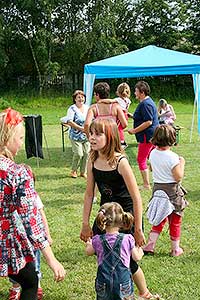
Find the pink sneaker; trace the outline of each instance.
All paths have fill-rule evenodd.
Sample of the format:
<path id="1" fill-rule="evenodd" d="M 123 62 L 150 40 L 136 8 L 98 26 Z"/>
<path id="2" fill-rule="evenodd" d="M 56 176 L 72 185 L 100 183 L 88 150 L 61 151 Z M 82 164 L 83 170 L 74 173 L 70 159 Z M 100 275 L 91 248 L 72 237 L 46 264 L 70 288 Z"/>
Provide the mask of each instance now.
<path id="1" fill-rule="evenodd" d="M 9 291 L 9 300 L 19 300 L 20 298 L 20 289 L 18 289 L 16 290 L 11 288 Z"/>

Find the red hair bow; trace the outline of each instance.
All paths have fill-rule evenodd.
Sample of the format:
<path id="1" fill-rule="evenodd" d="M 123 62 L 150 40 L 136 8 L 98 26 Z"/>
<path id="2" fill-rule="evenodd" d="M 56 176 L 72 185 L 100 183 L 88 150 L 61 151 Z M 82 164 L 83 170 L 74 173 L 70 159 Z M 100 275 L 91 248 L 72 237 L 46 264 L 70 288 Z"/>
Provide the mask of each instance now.
<path id="1" fill-rule="evenodd" d="M 7 108 L 7 109 L 3 111 L 6 113 L 5 123 L 11 125 L 11 126 L 15 126 L 22 122 L 23 121 L 23 117 L 19 112 L 14 110 L 11 108 Z"/>

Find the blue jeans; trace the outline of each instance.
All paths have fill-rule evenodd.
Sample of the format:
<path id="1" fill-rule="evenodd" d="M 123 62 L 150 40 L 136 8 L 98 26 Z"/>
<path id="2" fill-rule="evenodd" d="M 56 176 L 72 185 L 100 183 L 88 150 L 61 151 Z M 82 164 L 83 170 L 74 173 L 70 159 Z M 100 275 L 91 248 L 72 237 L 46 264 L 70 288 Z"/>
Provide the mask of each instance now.
<path id="1" fill-rule="evenodd" d="M 133 283 L 130 270 L 123 264 L 120 255 L 120 249 L 124 234 L 119 234 L 112 249 L 105 238 L 105 235 L 100 235 L 100 239 L 104 250 L 104 256 L 102 264 L 100 264 L 98 268 L 97 275 L 95 283 L 95 291 L 96 289 L 97 300 L 134 300 L 134 294 Z"/>

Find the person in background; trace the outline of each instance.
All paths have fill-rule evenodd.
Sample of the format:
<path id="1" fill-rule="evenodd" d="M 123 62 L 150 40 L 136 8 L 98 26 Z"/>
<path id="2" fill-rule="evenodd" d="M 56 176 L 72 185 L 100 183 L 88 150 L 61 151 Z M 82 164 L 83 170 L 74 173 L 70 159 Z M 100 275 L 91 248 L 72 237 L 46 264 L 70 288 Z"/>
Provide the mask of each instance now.
<path id="1" fill-rule="evenodd" d="M 166 100 L 164 99 L 160 99 L 158 105 L 158 109 L 157 107 L 158 114 L 159 124 L 166 124 L 173 125 L 175 120 L 176 120 L 176 115 L 175 113 L 172 105 L 168 104 Z"/>
<path id="2" fill-rule="evenodd" d="M 167 221 L 169 222 L 169 229 L 171 244 L 171 256 L 179 256 L 183 254 L 183 250 L 180 246 L 181 227 L 183 212 L 188 203 L 184 197 L 185 191 L 181 186 L 180 183 L 184 175 L 184 170 L 185 162 L 184 158 L 179 156 L 170 149 L 176 142 L 176 133 L 174 128 L 169 125 L 160 125 L 155 131 L 151 142 L 157 147 L 151 151 L 149 159 L 153 177 L 153 182 L 154 182 L 152 199 L 155 203 L 153 213 L 154 216 L 159 215 L 155 220 L 156 224 L 152 226 L 147 245 L 143 249 L 145 254 L 154 254 L 154 249 L 158 238 L 163 229 L 163 228 Z"/>
<path id="3" fill-rule="evenodd" d="M 129 270 L 131 256 L 136 261 L 140 261 L 143 255 L 143 251 L 141 247 L 136 247 L 134 239 L 131 234 L 124 234 L 119 232 L 121 229 L 130 230 L 133 224 L 134 219 L 132 214 L 124 212 L 120 204 L 114 202 L 106 203 L 101 206 L 96 218 L 97 225 L 101 231 L 105 231 L 105 234 L 100 235 L 96 235 L 91 239 L 86 242 L 86 255 L 97 255 L 98 264 L 98 268 L 95 286 L 97 296 L 97 300 L 127 299 L 134 300 L 134 292 L 132 279 L 130 269 Z M 105 293 L 102 296 L 102 287 Z"/>
<path id="4" fill-rule="evenodd" d="M 84 131 L 84 124 L 88 110 L 88 106 L 85 103 L 85 97 L 84 92 L 80 90 L 76 90 L 72 96 L 74 104 L 69 107 L 67 111 L 67 115 L 65 117 L 61 118 L 61 122 L 66 124 L 70 126 L 69 133 L 69 138 L 71 142 L 73 155 L 72 162 L 71 178 L 77 178 L 78 174 L 78 170 L 80 167 L 80 176 L 86 178 L 86 166 L 89 152 L 90 148 L 88 140 L 86 135 Z"/>
<path id="5" fill-rule="evenodd" d="M 51 237 L 47 219 L 44 210 L 44 206 L 38 194 L 35 200 L 35 204 L 37 208 L 41 215 L 48 241 L 50 246 L 52 245 L 52 239 Z M 40 249 L 39 251 L 38 249 L 34 251 L 35 259 L 35 267 L 38 277 L 38 283 L 37 300 L 42 300 L 43 296 L 43 291 L 40 284 L 40 280 L 42 275 L 41 273 L 40 266 L 41 256 Z M 11 279 L 10 280 L 11 284 L 12 282 L 12 286 L 10 290 L 9 291 L 9 300 L 19 300 L 20 298 L 20 293 L 21 289 L 19 284 Z M 27 170 L 27 171 L 32 178 L 33 176 L 34 184 L 35 182 L 35 176 L 30 167 L 31 166 L 25 165 L 24 165 Z"/>
<path id="6" fill-rule="evenodd" d="M 140 189 L 150 189 L 149 171 L 147 164 L 147 160 L 151 151 L 154 147 L 150 141 L 152 137 L 156 127 L 159 125 L 156 105 L 149 95 L 150 93 L 150 88 L 147 82 L 143 81 L 139 81 L 135 86 L 135 95 L 139 102 L 139 103 L 133 115 L 134 124 L 133 129 L 129 129 L 128 132 L 130 134 L 135 134 L 138 145 L 138 151 L 137 160 L 142 177 L 143 181 L 143 185 Z"/>
<path id="7" fill-rule="evenodd" d="M 127 120 L 130 115 L 132 116 L 133 115 L 128 112 L 128 110 L 131 103 L 131 102 L 130 98 L 131 94 L 130 86 L 126 83 L 125 82 L 118 85 L 117 89 L 116 93 L 118 97 L 113 100 L 116 100 L 118 102 L 122 109 L 124 113 Z M 124 149 L 128 146 L 126 142 L 125 141 L 124 132 L 120 122 L 120 124 L 118 126 L 120 136 L 121 144 Z"/>
<path id="8" fill-rule="evenodd" d="M 24 135 L 23 118 L 20 113 L 10 108 L 0 113 L 0 195 L 1 199 L 0 222 L 0 231 L 1 235 L 0 246 L 0 277 L 8 277 L 20 284 L 22 289 L 20 297 L 20 300 L 37 300 L 38 278 L 34 262 L 35 257 L 34 252 L 35 249 L 40 249 L 48 264 L 53 271 L 55 280 L 58 281 L 63 280 L 65 276 L 65 270 L 55 257 L 49 244 L 40 213 L 34 203 L 37 196 L 34 186 L 34 182 L 24 165 L 15 163 L 14 158 L 21 147 L 23 143 Z"/>
<path id="9" fill-rule="evenodd" d="M 124 82 L 119 85 L 118 85 L 116 93 L 118 97 L 113 99 L 104 99 L 99 101 L 99 103 L 118 103 L 122 109 L 124 113 L 126 120 L 128 120 L 128 116 L 132 118 L 132 113 L 131 115 L 128 111 L 128 109 L 131 103 L 130 97 L 131 93 L 130 88 L 128 84 Z M 118 122 L 118 127 L 121 144 L 124 150 L 128 146 L 127 143 L 125 141 L 124 133 L 124 129 L 120 122 Z"/>
<path id="10" fill-rule="evenodd" d="M 132 227 L 130 231 L 125 231 L 125 233 L 131 233 L 135 238 L 137 246 L 142 246 L 145 242 L 142 226 L 142 201 L 134 174 L 121 146 L 117 125 L 115 121 L 110 118 L 104 119 L 98 118 L 93 121 L 89 129 L 89 139 L 91 146 L 91 152 L 87 167 L 87 184 L 84 198 L 83 219 L 82 227 L 80 235 L 81 240 L 87 242 L 88 239 L 97 234 L 102 234 L 95 222 L 92 229 L 91 229 L 89 221 L 92 207 L 92 202 L 94 195 L 95 184 L 97 184 L 101 196 L 100 205 L 114 201 L 120 204 L 125 212 L 133 213 L 134 217 L 134 228 Z M 152 295 L 147 288 L 146 281 L 142 270 L 135 261 L 131 258 L 130 263 L 130 267 L 133 279 L 139 291 L 139 300 L 154 299 L 158 299 L 158 295 Z"/>
<path id="11" fill-rule="evenodd" d="M 105 82 L 99 82 L 101 83 L 97 83 L 94 87 L 94 95 L 96 102 L 96 103 L 91 105 L 88 111 L 84 126 L 85 130 L 86 133 L 89 134 L 89 127 L 91 123 L 94 119 L 101 118 L 105 118 L 105 119 L 109 118 L 114 120 L 117 124 L 120 123 L 122 127 L 123 128 L 127 127 L 128 124 L 125 116 L 124 115 L 123 111 L 118 103 L 114 102 L 110 99 L 109 98 L 110 90 L 110 86 Z"/>

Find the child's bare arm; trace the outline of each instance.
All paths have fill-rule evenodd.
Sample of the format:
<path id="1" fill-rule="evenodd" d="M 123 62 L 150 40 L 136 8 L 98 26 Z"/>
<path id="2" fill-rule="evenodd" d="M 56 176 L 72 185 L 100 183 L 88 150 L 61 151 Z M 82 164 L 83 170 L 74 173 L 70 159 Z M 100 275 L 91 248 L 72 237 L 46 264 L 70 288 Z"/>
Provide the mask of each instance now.
<path id="1" fill-rule="evenodd" d="M 144 253 L 141 247 L 136 246 L 136 248 L 135 246 L 132 250 L 132 256 L 133 260 L 137 261 L 141 260 L 144 254 Z"/>
<path id="2" fill-rule="evenodd" d="M 53 271 L 54 273 L 54 277 L 55 281 L 59 281 L 63 280 L 66 274 L 66 272 L 63 266 L 62 265 L 55 257 L 50 246 L 49 245 L 42 249 L 41 250 L 41 251 L 45 258 L 49 266 Z"/>
<path id="3" fill-rule="evenodd" d="M 94 254 L 95 252 L 95 251 L 92 245 L 92 241 L 93 240 L 89 239 L 88 240 L 86 243 L 86 247 L 85 251 L 88 256 L 90 256 Z"/>
<path id="4" fill-rule="evenodd" d="M 48 241 L 51 246 L 53 242 L 53 241 L 51 237 L 49 228 L 47 219 L 43 208 L 42 208 L 39 210 L 42 218 L 43 223 L 45 228 L 45 233 L 46 231 Z"/>
<path id="5" fill-rule="evenodd" d="M 182 179 L 184 175 L 184 173 L 185 159 L 182 157 L 180 157 L 179 160 L 179 164 L 175 166 L 172 170 L 172 174 L 176 182 L 180 182 Z"/>

